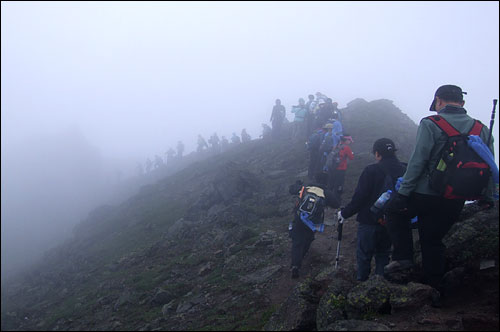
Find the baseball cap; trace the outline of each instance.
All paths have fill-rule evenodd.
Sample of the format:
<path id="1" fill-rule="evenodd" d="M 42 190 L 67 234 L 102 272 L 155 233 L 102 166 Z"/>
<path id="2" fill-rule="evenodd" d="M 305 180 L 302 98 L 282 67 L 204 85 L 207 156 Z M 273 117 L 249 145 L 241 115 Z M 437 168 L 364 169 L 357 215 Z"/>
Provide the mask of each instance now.
<path id="1" fill-rule="evenodd" d="M 434 98 L 432 102 L 429 110 L 431 111 L 435 111 L 435 101 L 436 103 L 435 97 L 438 97 L 443 100 L 447 101 L 458 102 L 462 102 L 463 100 L 463 95 L 468 93 L 467 92 L 463 92 L 461 88 L 455 85 L 443 85 L 438 88 L 435 93 Z"/>
<path id="2" fill-rule="evenodd" d="M 394 153 L 397 150 L 394 143 L 391 139 L 386 138 L 382 138 L 375 141 L 372 153 L 379 152 L 380 155 L 385 156 L 385 155 Z"/>

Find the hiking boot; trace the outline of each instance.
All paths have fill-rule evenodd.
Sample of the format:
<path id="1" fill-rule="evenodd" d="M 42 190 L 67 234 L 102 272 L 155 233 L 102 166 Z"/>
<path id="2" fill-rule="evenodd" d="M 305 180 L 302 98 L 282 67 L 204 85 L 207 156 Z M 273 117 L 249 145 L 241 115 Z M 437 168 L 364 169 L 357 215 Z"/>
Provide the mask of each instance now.
<path id="1" fill-rule="evenodd" d="M 297 266 L 293 266 L 292 268 L 291 277 L 292 279 L 296 279 L 299 278 L 299 268 Z"/>
<path id="2" fill-rule="evenodd" d="M 400 260 L 398 261 L 393 261 L 384 267 L 384 274 L 388 274 L 408 269 L 414 266 L 413 262 L 410 260 Z"/>

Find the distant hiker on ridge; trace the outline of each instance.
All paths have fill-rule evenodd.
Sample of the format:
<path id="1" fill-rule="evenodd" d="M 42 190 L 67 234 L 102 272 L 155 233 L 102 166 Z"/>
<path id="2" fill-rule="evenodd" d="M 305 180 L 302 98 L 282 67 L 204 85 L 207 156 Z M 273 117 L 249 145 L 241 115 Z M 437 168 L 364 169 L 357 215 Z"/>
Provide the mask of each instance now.
<path id="1" fill-rule="evenodd" d="M 299 104 L 294 106 L 292 106 L 292 108 L 291 112 L 295 114 L 293 125 L 292 137 L 296 140 L 299 139 L 304 139 L 304 135 L 305 129 L 304 127 L 305 123 L 305 119 L 307 114 L 307 110 L 304 99 L 303 98 L 299 98 Z"/>
<path id="2" fill-rule="evenodd" d="M 241 139 L 243 143 L 251 141 L 251 137 L 246 131 L 246 129 L 242 129 L 241 135 Z"/>
<path id="3" fill-rule="evenodd" d="M 282 104 L 281 106 L 281 101 L 280 99 L 276 99 L 276 103 L 273 108 L 272 113 L 270 120 L 272 124 L 272 129 L 273 137 L 276 138 L 280 135 L 282 125 L 284 120 L 286 116 L 286 112 L 285 108 Z"/>

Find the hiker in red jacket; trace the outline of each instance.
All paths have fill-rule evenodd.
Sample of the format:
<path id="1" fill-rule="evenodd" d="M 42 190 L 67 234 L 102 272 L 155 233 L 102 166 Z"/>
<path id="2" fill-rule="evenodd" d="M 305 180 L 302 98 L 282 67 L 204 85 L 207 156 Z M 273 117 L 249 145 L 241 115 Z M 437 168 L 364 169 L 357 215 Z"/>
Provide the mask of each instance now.
<path id="1" fill-rule="evenodd" d="M 341 136 L 340 142 L 337 148 L 338 150 L 338 165 L 333 171 L 330 181 L 330 189 L 337 192 L 339 199 L 342 193 L 345 180 L 345 174 L 346 172 L 348 159 L 353 161 L 354 155 L 349 145 L 353 142 L 351 136 L 343 135 L 345 136 Z"/>

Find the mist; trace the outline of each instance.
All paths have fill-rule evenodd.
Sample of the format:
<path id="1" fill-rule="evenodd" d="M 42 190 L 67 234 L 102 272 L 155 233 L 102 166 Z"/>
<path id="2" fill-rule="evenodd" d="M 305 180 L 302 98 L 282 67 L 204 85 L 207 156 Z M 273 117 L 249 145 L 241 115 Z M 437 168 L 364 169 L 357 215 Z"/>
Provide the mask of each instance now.
<path id="1" fill-rule="evenodd" d="M 233 132 L 239 135 L 244 127 L 254 140 L 262 133 L 262 123 L 268 124 L 275 99 L 280 98 L 291 121 L 290 110 L 299 98 L 319 91 L 332 98 L 342 108 L 356 97 L 368 100 L 389 99 L 418 124 L 421 118 L 430 115 L 429 109 L 435 90 L 442 84 L 456 84 L 467 92 L 465 107 L 469 114 L 489 126 L 493 98 L 499 98 L 499 2 L 200 2 L 1 2 L 1 177 L 2 276 L 33 263 L 48 249 L 70 237 L 73 227 L 98 205 L 118 202 L 126 196 L 118 192 L 119 184 L 137 176 L 136 166 L 157 155 L 165 159 L 165 152 L 181 141 L 186 145 L 185 154 L 195 151 L 198 133 L 207 139 L 214 133 L 230 138 Z M 495 137 L 495 156 L 498 163 L 498 137 Z"/>

